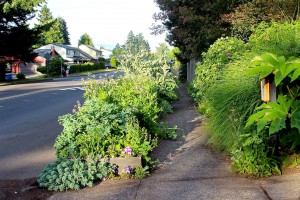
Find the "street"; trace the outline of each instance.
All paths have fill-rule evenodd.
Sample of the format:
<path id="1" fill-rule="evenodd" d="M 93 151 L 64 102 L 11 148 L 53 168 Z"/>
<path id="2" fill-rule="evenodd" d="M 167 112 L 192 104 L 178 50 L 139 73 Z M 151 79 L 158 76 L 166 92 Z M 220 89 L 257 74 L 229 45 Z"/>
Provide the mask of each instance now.
<path id="1" fill-rule="evenodd" d="M 56 158 L 53 146 L 55 139 L 60 133 L 62 129 L 58 122 L 58 117 L 67 113 L 72 113 L 72 110 L 79 100 L 82 105 L 84 101 L 83 95 L 84 91 L 82 84 L 82 77 L 71 77 L 67 78 L 62 78 L 44 82 L 5 86 L 0 87 L 0 175 L 0 179 L 22 179 L 26 178 L 37 177 L 43 168 L 49 163 L 55 161 Z M 111 75 L 115 72 L 110 72 L 105 75 Z M 102 74 L 95 77 L 103 76 L 106 74 Z"/>

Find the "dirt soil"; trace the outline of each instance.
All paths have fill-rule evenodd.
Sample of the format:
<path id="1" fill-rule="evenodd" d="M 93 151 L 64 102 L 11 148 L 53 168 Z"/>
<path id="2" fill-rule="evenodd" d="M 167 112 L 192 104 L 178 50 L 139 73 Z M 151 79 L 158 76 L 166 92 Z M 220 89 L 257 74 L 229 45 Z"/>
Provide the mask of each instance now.
<path id="1" fill-rule="evenodd" d="M 184 132 L 188 132 L 192 130 L 204 121 L 200 116 L 195 116 L 195 112 L 189 112 L 195 108 L 193 106 L 194 104 L 190 97 L 188 97 L 187 92 L 185 86 L 180 86 L 180 101 L 174 102 L 174 113 L 165 118 L 164 121 L 171 125 L 177 125 L 182 128 L 179 131 L 179 136 L 182 136 L 176 142 L 164 140 L 159 142 L 158 148 L 153 151 L 152 157 L 155 159 L 164 160 L 167 158 L 172 157 L 177 153 L 179 153 L 174 150 L 179 146 L 176 146 L 180 143 L 184 143 L 182 138 L 185 137 Z M 38 200 L 43 200 L 47 199 L 55 193 L 47 190 L 47 189 L 38 187 L 37 178 L 30 178 L 32 179 L 18 180 L 0 180 L 0 200 Z M 224 161 L 225 163 L 229 164 L 229 160 L 228 157 L 219 154 L 218 158 Z M 293 173 L 296 171 L 290 170 L 285 173 Z M 218 154 L 216 151 L 214 154 Z M 163 165 L 165 163 L 160 163 Z M 188 146 L 185 147 L 189 148 Z"/>

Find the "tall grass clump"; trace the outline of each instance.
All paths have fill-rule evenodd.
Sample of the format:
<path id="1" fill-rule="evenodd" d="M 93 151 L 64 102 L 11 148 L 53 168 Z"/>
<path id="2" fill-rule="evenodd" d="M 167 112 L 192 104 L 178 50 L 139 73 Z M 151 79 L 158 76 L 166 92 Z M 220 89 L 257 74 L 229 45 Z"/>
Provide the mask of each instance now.
<path id="1" fill-rule="evenodd" d="M 246 123 L 248 116 L 252 114 L 259 102 L 260 95 L 259 90 L 259 81 L 257 80 L 257 76 L 248 77 L 246 74 L 248 68 L 246 67 L 249 59 L 246 56 L 245 58 L 227 65 L 226 69 L 221 77 L 216 82 L 206 93 L 205 100 L 205 105 L 208 109 L 207 114 L 208 118 L 207 122 L 211 132 L 211 136 L 209 140 L 209 143 L 219 150 L 231 152 L 237 138 L 243 133 L 244 125 Z"/>

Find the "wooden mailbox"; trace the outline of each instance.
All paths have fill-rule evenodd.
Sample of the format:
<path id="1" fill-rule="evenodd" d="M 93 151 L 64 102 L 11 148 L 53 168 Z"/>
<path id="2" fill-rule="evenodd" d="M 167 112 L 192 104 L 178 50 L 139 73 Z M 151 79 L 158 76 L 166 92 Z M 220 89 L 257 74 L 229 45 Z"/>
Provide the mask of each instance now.
<path id="1" fill-rule="evenodd" d="M 266 77 L 261 80 L 261 100 L 264 102 L 276 102 L 276 86 L 274 80 L 274 76 L 273 74 Z"/>

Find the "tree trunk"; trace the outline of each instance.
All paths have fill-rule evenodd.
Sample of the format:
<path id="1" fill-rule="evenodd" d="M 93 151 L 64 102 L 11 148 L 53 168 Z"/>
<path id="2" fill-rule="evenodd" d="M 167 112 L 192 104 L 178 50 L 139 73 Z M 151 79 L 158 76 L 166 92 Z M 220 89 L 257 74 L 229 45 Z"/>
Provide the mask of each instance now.
<path id="1" fill-rule="evenodd" d="M 5 82 L 5 66 L 6 68 L 5 64 L 6 63 L 0 62 L 0 82 Z"/>

